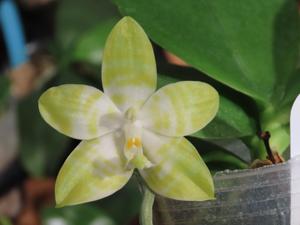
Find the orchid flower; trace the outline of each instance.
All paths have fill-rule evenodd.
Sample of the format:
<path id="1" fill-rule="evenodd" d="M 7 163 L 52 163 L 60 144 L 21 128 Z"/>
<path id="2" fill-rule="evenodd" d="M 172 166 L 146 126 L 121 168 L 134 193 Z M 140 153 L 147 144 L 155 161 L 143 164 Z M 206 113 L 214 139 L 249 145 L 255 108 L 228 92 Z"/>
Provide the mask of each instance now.
<path id="1" fill-rule="evenodd" d="M 66 160 L 59 173 L 56 181 L 55 192 L 56 202 L 58 206 L 72 205 L 97 200 L 110 195 L 123 187 L 131 177 L 134 170 L 138 171 L 150 189 L 154 192 L 166 197 L 181 200 L 207 200 L 213 198 L 214 194 L 213 182 L 209 171 L 199 154 L 192 144 L 183 136 L 191 134 L 202 128 L 212 120 L 218 110 L 219 98 L 218 94 L 214 88 L 203 82 L 186 81 L 170 84 L 155 92 L 157 80 L 155 58 L 151 44 L 144 31 L 136 21 L 129 17 L 125 17 L 116 24 L 109 36 L 106 43 L 103 56 L 102 72 L 103 92 L 91 86 L 72 84 L 53 87 L 47 90 L 39 99 L 39 110 L 45 121 L 58 131 L 73 138 L 82 140 Z"/>

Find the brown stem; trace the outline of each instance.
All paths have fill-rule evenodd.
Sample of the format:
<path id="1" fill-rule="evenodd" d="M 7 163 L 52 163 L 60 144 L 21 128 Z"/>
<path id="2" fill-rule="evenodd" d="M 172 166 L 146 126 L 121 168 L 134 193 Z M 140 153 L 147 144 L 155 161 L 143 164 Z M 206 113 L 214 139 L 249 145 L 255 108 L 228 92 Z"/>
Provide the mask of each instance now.
<path id="1" fill-rule="evenodd" d="M 270 133 L 271 132 L 266 131 L 265 132 L 261 132 L 259 135 L 262 140 L 263 140 L 268 156 L 269 160 L 271 160 L 273 164 L 276 164 L 276 161 L 272 152 L 272 150 L 270 146 L 269 140 L 271 136 Z"/>

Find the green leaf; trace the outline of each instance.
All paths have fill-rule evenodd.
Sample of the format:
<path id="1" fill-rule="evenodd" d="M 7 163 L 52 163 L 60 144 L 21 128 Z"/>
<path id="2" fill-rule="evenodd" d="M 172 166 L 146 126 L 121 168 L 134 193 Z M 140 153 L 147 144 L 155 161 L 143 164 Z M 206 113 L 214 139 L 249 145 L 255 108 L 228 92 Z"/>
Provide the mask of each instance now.
<path id="1" fill-rule="evenodd" d="M 49 222 L 53 222 L 56 220 L 66 225 L 93 225 L 97 224 L 106 225 L 105 221 L 111 221 L 112 225 L 119 224 L 130 224 L 130 221 L 138 214 L 141 205 L 142 197 L 141 193 L 138 188 L 138 184 L 136 179 L 130 179 L 126 186 L 119 191 L 113 195 L 101 200 L 92 203 L 88 203 L 83 205 L 60 208 L 44 208 L 42 211 L 42 224 L 47 225 L 55 225 Z M 102 220 L 103 217 L 103 223 L 92 223 L 96 220 Z M 123 203 L 130 202 L 130 204 L 119 204 L 123 202 Z"/>
<path id="2" fill-rule="evenodd" d="M 100 22 L 88 31 L 79 36 L 78 39 L 74 45 L 73 60 L 76 61 L 80 61 L 87 62 L 92 64 L 99 65 L 102 60 L 103 51 L 106 39 L 107 38 L 109 33 L 118 20 L 115 19 L 109 19 L 109 20 L 102 22 Z"/>
<path id="3" fill-rule="evenodd" d="M 215 119 L 202 130 L 192 135 L 192 136 L 204 138 L 230 138 L 248 136 L 255 133 L 255 125 L 253 119 L 251 119 L 241 107 L 229 99 L 225 97 L 221 96 L 220 99 L 220 105 L 219 110 Z"/>
<path id="4" fill-rule="evenodd" d="M 91 0 L 75 0 L 77 1 L 69 0 L 63 0 L 58 2 L 58 7 L 56 17 L 56 34 L 55 39 L 60 43 L 61 47 L 66 47 L 84 33 L 88 31 L 94 27 L 98 24 L 103 22 L 108 21 L 112 18 L 118 18 L 119 15 L 115 6 L 108 1 L 104 0 L 97 0 L 99 1 Z"/>
<path id="5" fill-rule="evenodd" d="M 111 21 L 119 18 L 120 16 L 115 6 L 108 1 L 104 0 L 80 0 L 76 1 L 68 0 L 62 0 L 58 2 L 55 20 L 55 33 L 54 40 L 50 49 L 55 56 L 59 67 L 67 67 L 74 59 L 74 52 L 75 50 L 75 61 L 78 53 L 78 44 L 82 46 L 83 39 L 86 39 L 85 35 L 89 35 L 89 33 L 93 33 L 93 29 L 97 29 L 98 25 L 100 28 L 103 24 L 103 29 L 104 33 L 99 36 L 99 40 L 105 38 L 105 28 Z M 80 57 L 83 57 L 82 53 L 87 55 L 91 54 L 86 51 L 91 49 L 89 47 L 83 49 L 85 53 L 80 52 Z M 95 51 L 97 51 L 97 47 L 101 45 L 101 41 L 95 46 Z M 88 38 L 87 42 L 93 41 Z M 82 50 L 82 48 L 83 47 L 79 47 Z"/>
<path id="6" fill-rule="evenodd" d="M 248 163 L 238 156 L 224 148 L 211 142 L 204 141 L 200 139 L 196 138 L 189 138 L 189 139 L 199 152 L 205 162 L 211 171 L 215 172 L 217 171 L 221 171 L 225 169 L 243 169 L 248 168 Z"/>
<path id="7" fill-rule="evenodd" d="M 233 100 L 229 97 L 222 96 L 222 93 L 220 93 L 220 101 L 219 110 L 215 118 L 203 129 L 192 135 L 193 136 L 203 138 L 228 138 L 248 136 L 256 133 L 256 129 L 254 121 L 252 117 L 246 113 L 244 108 L 238 103 L 233 98 Z M 188 69 L 181 71 L 177 71 L 177 76 L 161 75 L 161 73 L 158 77 L 158 86 L 161 87 L 167 84 L 179 81 L 184 79 L 193 80 L 198 80 L 193 76 L 189 75 L 190 71 Z M 215 87 L 219 90 L 216 86 L 219 86 L 207 79 L 203 76 L 199 75 L 200 80 L 209 83 Z M 178 73 L 187 73 L 183 76 Z M 235 93 L 235 97 L 239 95 L 238 93 Z M 176 73 L 175 71 L 172 72 Z"/>
<path id="8" fill-rule="evenodd" d="M 289 82 L 286 87 L 285 95 L 282 102 L 281 103 L 278 108 L 281 107 L 287 106 L 288 107 L 291 109 L 293 103 L 296 98 L 300 93 L 300 68 L 298 68 L 290 79 Z"/>
<path id="9" fill-rule="evenodd" d="M 65 225 L 93 225 L 97 224 L 106 225 L 114 225 L 116 224 L 112 218 L 106 213 L 101 209 L 95 206 L 89 205 L 81 205 L 81 206 L 62 208 L 59 209 L 55 208 L 47 208 L 43 209 L 42 214 L 42 224 L 47 225 L 54 225 L 58 224 Z"/>
<path id="10" fill-rule="evenodd" d="M 54 175 L 58 172 L 60 164 L 62 163 L 61 159 L 65 157 L 66 151 L 73 150 L 73 146 L 71 146 L 71 139 L 59 133 L 47 124 L 42 118 L 38 109 L 38 99 L 47 88 L 64 84 L 83 84 L 99 86 L 98 83 L 95 84 L 94 80 L 80 74 L 76 73 L 69 68 L 59 71 L 49 82 L 44 85 L 43 89 L 35 92 L 31 95 L 19 102 L 18 109 L 18 115 L 20 139 L 20 150 L 22 162 L 28 172 L 33 176 Z"/>
<path id="11" fill-rule="evenodd" d="M 284 90 L 288 80 L 295 68 L 298 56 L 299 28 L 299 19 L 297 1 L 276 0 L 268 1 L 251 0 L 246 1 L 226 0 L 216 0 L 212 1 L 202 0 L 189 0 L 185 1 L 177 0 L 162 1 L 158 0 L 149 1 L 143 0 L 113 0 L 124 14 L 134 17 L 144 28 L 151 38 L 161 46 L 174 53 L 191 65 L 207 74 L 215 79 L 264 103 L 277 102 L 282 99 Z"/>
<path id="12" fill-rule="evenodd" d="M 113 217 L 117 224 L 130 224 L 130 222 L 139 212 L 141 205 L 142 199 L 142 195 L 140 189 L 140 180 L 136 179 L 136 176 L 133 176 L 125 186 L 125 187 L 113 195 L 96 202 L 98 206 L 104 209 Z M 121 202 L 125 203 L 130 201 L 130 204 L 120 204 Z"/>
<path id="13" fill-rule="evenodd" d="M 38 99 L 41 93 L 38 92 L 19 102 L 18 111 L 18 115 L 20 139 L 20 150 L 22 162 L 26 169 L 31 175 L 36 176 L 41 176 L 46 174 L 50 174 L 54 175 L 57 170 L 60 163 L 61 157 L 64 156 L 67 145 L 69 143 L 69 139 L 63 135 L 58 133 L 43 121 L 38 110 Z"/>

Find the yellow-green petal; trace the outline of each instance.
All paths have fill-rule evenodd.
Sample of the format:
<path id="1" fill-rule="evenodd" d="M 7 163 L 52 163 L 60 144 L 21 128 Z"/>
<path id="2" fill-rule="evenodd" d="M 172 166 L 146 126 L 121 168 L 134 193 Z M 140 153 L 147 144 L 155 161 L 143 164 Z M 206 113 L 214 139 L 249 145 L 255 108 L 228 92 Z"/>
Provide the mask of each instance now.
<path id="1" fill-rule="evenodd" d="M 104 91 L 120 109 L 124 112 L 130 107 L 136 104 L 141 104 L 156 90 L 156 79 L 157 79 L 155 59 L 151 43 L 141 26 L 136 21 L 129 17 L 125 17 L 117 23 L 111 32 L 107 40 L 103 54 L 102 73 L 102 79 Z"/>
<path id="2" fill-rule="evenodd" d="M 83 141 L 81 142 L 66 160 L 57 177 L 55 188 L 55 198 L 58 206 L 73 205 L 92 201 L 103 198 L 112 194 L 124 186 L 132 175 L 133 170 L 125 170 L 125 161 L 121 154 L 124 143 L 123 137 L 118 135 L 118 133 L 114 132 L 95 139 Z"/>
<path id="3" fill-rule="evenodd" d="M 139 119 L 143 122 L 143 126 L 158 133 L 169 136 L 185 136 L 193 133 L 201 129 L 211 121 L 217 113 L 219 105 L 219 96 L 216 90 L 208 84 L 202 82 L 190 81 L 182 81 L 165 86 L 152 95 L 147 101 L 139 114 Z"/>
<path id="4" fill-rule="evenodd" d="M 106 96 L 99 90 L 91 86 L 83 85 L 68 84 L 50 88 L 39 98 L 39 109 L 42 116 L 47 123 L 60 132 L 70 137 L 83 140 L 84 139 L 91 139 L 102 135 L 117 129 L 120 125 L 120 112 L 107 96 Z"/>
<path id="5" fill-rule="evenodd" d="M 186 139 L 182 137 L 174 144 L 170 144 L 170 142 L 174 141 L 171 137 L 169 143 L 167 142 L 163 145 L 159 144 L 155 150 L 155 143 L 159 143 L 160 135 L 152 134 L 146 134 L 144 138 L 148 137 L 148 141 L 144 143 L 145 154 L 151 152 L 157 154 L 160 159 L 156 165 L 147 169 L 144 169 L 139 171 L 149 187 L 156 193 L 165 197 L 178 200 L 193 201 L 202 201 L 212 199 L 214 198 L 214 187 L 212 178 L 209 170 L 193 145 Z"/>

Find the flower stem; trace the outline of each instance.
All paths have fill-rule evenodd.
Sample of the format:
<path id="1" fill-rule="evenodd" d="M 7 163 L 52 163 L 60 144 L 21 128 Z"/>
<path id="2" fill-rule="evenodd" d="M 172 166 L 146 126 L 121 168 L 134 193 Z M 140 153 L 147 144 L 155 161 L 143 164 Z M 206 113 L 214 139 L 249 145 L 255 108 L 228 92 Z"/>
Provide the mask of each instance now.
<path id="1" fill-rule="evenodd" d="M 276 164 L 276 162 L 271 148 L 270 145 L 269 141 L 271 137 L 270 133 L 267 131 L 265 132 L 261 132 L 259 135 L 262 140 L 263 140 L 266 150 L 267 153 L 269 158 L 273 164 Z"/>
<path id="2" fill-rule="evenodd" d="M 143 185 L 143 198 L 140 215 L 140 224 L 143 225 L 153 225 L 153 213 L 152 208 L 153 210 L 153 205 L 155 197 L 151 190 L 150 191 L 146 185 Z"/>

